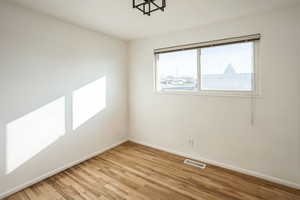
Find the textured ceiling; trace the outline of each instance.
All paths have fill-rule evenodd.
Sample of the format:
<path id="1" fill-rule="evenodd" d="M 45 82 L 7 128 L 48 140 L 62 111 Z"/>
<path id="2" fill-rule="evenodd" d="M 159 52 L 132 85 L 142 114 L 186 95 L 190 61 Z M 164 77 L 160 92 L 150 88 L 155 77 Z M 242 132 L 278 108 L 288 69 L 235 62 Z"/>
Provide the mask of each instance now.
<path id="1" fill-rule="evenodd" d="M 281 8 L 299 3 L 299 0 L 167 0 L 167 7 L 165 12 L 156 12 L 151 16 L 145 16 L 140 12 L 132 8 L 132 0 L 7 0 L 20 4 L 24 7 L 28 7 L 48 15 L 54 16 L 62 20 L 88 28 L 118 37 L 125 40 L 132 40 L 179 30 L 182 30 L 234 18 Z"/>

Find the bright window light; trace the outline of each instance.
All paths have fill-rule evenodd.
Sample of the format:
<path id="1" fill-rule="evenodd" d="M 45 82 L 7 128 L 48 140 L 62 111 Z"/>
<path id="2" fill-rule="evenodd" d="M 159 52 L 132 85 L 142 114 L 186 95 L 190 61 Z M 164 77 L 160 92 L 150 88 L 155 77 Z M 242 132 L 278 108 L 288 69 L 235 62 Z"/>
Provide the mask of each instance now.
<path id="1" fill-rule="evenodd" d="M 8 174 L 15 170 L 27 161 L 31 159 L 54 142 L 59 138 L 65 133 L 65 98 L 63 97 L 55 101 L 42 107 L 37 110 L 26 115 L 6 125 L 6 131 L 6 173 Z"/>
<path id="2" fill-rule="evenodd" d="M 103 77 L 73 92 L 73 130 L 77 129 L 79 127 L 98 113 L 103 110 L 106 106 L 106 77 Z"/>
<path id="3" fill-rule="evenodd" d="M 242 40 L 244 41 L 239 42 L 219 44 L 202 46 L 197 47 L 183 48 L 178 47 L 177 49 L 170 47 L 170 50 L 159 50 L 155 52 L 156 65 L 155 66 L 155 86 L 157 91 L 170 93 L 178 91 L 185 94 L 199 93 L 208 94 L 227 94 L 248 95 L 257 94 L 257 79 L 255 64 L 255 57 L 257 54 L 256 41 Z"/>
<path id="4" fill-rule="evenodd" d="M 166 91 L 181 91 L 187 90 L 192 91 L 197 89 L 197 84 L 198 80 L 197 75 L 198 71 L 197 66 L 197 50 L 186 50 L 188 51 L 183 51 L 167 53 L 162 54 L 158 55 L 158 61 L 157 65 L 158 75 L 158 83 L 159 90 Z"/>
<path id="5" fill-rule="evenodd" d="M 251 91 L 253 86 L 252 84 L 253 68 L 253 42 L 249 42 L 245 43 L 242 43 L 227 45 L 205 48 L 201 48 L 201 90 L 212 90 L 235 91 Z"/>

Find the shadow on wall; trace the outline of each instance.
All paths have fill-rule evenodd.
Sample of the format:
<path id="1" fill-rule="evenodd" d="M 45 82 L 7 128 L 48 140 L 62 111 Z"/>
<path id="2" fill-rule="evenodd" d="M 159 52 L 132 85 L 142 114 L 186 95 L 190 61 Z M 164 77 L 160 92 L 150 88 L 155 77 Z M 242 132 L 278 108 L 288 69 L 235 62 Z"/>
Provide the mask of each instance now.
<path id="1" fill-rule="evenodd" d="M 54 146 L 69 133 L 77 129 L 99 113 L 106 107 L 106 77 L 103 77 L 95 81 L 74 91 L 71 97 L 69 96 L 63 96 L 23 116 L 9 122 L 0 124 L 0 177 L 6 176 L 21 169 L 23 165 L 29 162 L 34 162 L 34 158 L 35 158 L 44 151 L 48 151 L 50 146 Z M 72 112 L 68 112 L 69 105 L 72 109 Z M 72 128 L 68 126 L 68 124 L 72 124 Z"/>

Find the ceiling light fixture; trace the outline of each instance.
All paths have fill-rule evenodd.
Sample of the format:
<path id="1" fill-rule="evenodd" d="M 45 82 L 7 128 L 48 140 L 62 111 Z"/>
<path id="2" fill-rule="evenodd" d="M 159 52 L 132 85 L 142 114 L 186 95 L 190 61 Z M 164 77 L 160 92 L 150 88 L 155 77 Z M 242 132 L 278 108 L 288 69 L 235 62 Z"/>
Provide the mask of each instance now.
<path id="1" fill-rule="evenodd" d="M 166 0 L 133 0 L 133 8 L 135 8 L 139 10 L 145 15 L 146 15 L 150 16 L 152 12 L 159 10 L 164 11 L 164 10 L 166 6 Z"/>

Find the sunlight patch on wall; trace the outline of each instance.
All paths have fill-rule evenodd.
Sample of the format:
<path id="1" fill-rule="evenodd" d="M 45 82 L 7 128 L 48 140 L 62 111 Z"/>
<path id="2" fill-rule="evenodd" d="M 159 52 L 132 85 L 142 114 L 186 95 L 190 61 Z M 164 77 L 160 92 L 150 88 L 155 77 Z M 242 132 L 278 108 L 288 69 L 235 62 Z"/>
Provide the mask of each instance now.
<path id="1" fill-rule="evenodd" d="M 73 130 L 77 129 L 79 127 L 98 113 L 103 110 L 106 106 L 106 77 L 103 77 L 99 79 L 73 92 Z"/>
<path id="2" fill-rule="evenodd" d="M 6 173 L 9 174 L 10 173 L 22 165 L 22 164 L 31 159 L 37 154 L 54 142 L 65 133 L 65 97 L 63 97 L 34 111 L 6 125 L 6 144 L 7 142 L 6 151 Z"/>

